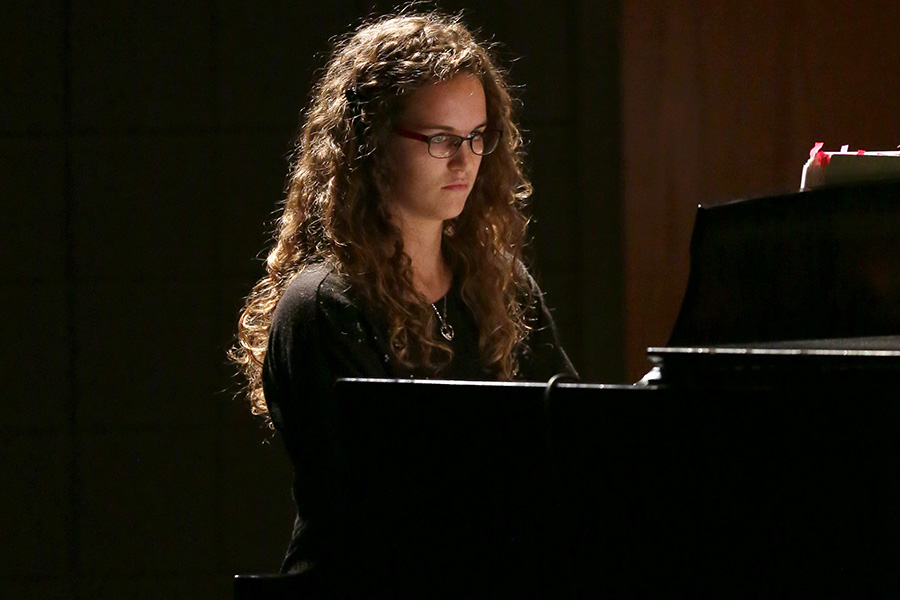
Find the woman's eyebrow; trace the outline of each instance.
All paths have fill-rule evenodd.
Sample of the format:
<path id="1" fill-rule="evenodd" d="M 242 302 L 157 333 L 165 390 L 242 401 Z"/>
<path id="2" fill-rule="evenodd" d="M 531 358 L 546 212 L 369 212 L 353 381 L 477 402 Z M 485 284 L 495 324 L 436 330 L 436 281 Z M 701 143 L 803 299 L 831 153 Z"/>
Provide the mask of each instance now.
<path id="1" fill-rule="evenodd" d="M 426 124 L 419 127 L 422 129 L 431 129 L 445 131 L 452 133 L 455 129 L 451 127 L 446 125 L 432 124 Z M 482 128 L 487 126 L 487 121 L 485 121 L 472 128 L 471 132 L 477 129 Z"/>

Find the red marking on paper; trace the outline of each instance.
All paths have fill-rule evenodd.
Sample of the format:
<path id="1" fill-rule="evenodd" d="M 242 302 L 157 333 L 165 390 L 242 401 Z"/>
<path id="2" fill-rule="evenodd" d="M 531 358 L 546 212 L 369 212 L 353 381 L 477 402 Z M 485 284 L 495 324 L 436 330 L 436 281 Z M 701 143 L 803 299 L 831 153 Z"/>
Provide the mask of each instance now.
<path id="1" fill-rule="evenodd" d="M 811 150 L 809 154 L 810 158 L 814 158 L 824 145 L 824 142 L 816 142 Z M 897 147 L 900 148 L 900 146 Z"/>

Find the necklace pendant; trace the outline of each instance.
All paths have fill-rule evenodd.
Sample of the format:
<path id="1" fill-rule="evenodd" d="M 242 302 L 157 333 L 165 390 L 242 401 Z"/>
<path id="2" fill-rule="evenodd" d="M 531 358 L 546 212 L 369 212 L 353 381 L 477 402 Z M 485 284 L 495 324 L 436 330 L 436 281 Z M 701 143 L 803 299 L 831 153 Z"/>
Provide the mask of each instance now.
<path id="1" fill-rule="evenodd" d="M 440 332 L 443 337 L 448 341 L 452 341 L 455 337 L 455 333 L 452 326 L 447 323 L 442 323 L 440 328 Z"/>
<path id="2" fill-rule="evenodd" d="M 443 338 L 449 342 L 453 340 L 455 336 L 455 333 L 452 326 L 448 323 L 446 318 L 441 313 L 433 302 L 431 305 L 438 320 L 440 327 L 440 332 Z M 445 295 L 444 304 L 445 315 L 447 310 L 446 304 L 447 300 Z"/>

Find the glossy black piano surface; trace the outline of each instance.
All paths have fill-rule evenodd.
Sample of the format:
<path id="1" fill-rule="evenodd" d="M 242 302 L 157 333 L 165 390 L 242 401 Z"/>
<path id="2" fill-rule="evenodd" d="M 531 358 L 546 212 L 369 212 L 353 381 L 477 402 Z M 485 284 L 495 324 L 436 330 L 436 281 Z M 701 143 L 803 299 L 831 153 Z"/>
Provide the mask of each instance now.
<path id="1" fill-rule="evenodd" d="M 887 387 L 891 381 L 900 381 L 900 336 L 878 336 L 874 337 L 809 340 L 797 340 L 691 347 L 670 347 L 648 348 L 648 356 L 659 376 L 654 385 L 674 387 L 774 389 L 791 389 L 804 388 L 807 393 L 815 393 L 814 389 L 876 384 Z"/>
<path id="2" fill-rule="evenodd" d="M 869 380 L 854 388 L 731 388 L 675 386 L 651 387 L 560 384 L 547 393 L 543 386 L 434 382 L 350 380 L 340 382 L 348 458 L 355 506 L 348 520 L 354 524 L 356 550 L 364 553 L 370 581 L 423 594 L 489 595 L 538 598 L 896 597 L 900 590 L 900 435 L 900 407 L 893 389 Z"/>
<path id="3" fill-rule="evenodd" d="M 691 245 L 691 271 L 683 303 L 669 341 L 669 346 L 706 346 L 719 344 L 900 335 L 900 183 L 890 182 L 827 188 L 698 208 Z"/>
<path id="4" fill-rule="evenodd" d="M 889 182 L 827 188 L 698 209 L 691 247 L 691 272 L 685 297 L 667 347 L 647 349 L 659 377 L 649 388 L 671 414 L 670 423 L 684 433 L 679 443 L 663 432 L 672 452 L 664 464 L 682 474 L 673 485 L 673 494 L 687 508 L 680 514 L 656 508 L 685 532 L 685 539 L 701 539 L 696 562 L 687 561 L 684 570 L 698 576 L 692 565 L 705 564 L 714 589 L 726 595 L 853 597 L 895 597 L 900 589 L 900 315 L 900 182 Z M 643 492 L 635 488 L 636 496 L 624 503 L 639 502 Z"/>

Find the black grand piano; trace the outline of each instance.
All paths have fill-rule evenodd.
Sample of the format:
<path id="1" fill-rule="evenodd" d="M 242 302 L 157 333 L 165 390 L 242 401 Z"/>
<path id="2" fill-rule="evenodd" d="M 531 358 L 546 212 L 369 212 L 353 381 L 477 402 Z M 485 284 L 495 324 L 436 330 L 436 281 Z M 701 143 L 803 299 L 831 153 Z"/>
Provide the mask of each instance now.
<path id="1" fill-rule="evenodd" d="M 675 559 L 672 570 L 647 568 L 662 581 L 683 581 L 683 586 L 653 587 L 654 595 L 685 597 L 712 596 L 897 597 L 900 587 L 900 343 L 900 181 L 837 186 L 698 209 L 691 245 L 691 271 L 687 291 L 667 347 L 648 349 L 658 377 L 650 385 L 653 409 L 645 418 L 659 426 L 660 441 L 652 456 L 669 452 L 662 467 L 671 486 L 671 500 L 654 504 L 655 526 L 645 528 L 613 522 L 614 534 L 624 541 L 640 530 L 632 555 L 644 559 L 655 528 L 673 527 L 666 552 Z M 651 475 L 618 498 L 625 510 L 665 491 Z M 643 567 L 630 571 L 639 579 L 644 576 Z M 664 561 L 657 548 L 652 551 L 659 565 Z M 597 499 L 607 494 L 595 487 Z"/>
<path id="2" fill-rule="evenodd" d="M 900 182 L 828 188 L 699 208 L 692 243 L 692 265 L 687 293 L 668 346 L 648 349 L 658 377 L 639 386 L 604 385 L 563 382 L 521 384 L 340 380 L 342 420 L 357 510 L 350 516 L 369 585 L 430 595 L 578 598 L 893 597 L 900 595 L 900 215 Z"/>

